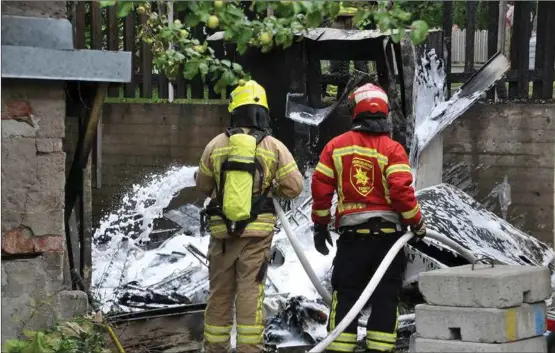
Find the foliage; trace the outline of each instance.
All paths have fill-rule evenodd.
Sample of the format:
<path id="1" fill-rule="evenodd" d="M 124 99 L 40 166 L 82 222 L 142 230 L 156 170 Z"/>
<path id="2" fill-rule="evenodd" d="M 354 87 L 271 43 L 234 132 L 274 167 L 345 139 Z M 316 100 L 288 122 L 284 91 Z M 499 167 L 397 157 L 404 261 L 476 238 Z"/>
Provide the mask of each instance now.
<path id="1" fill-rule="evenodd" d="M 199 74 L 204 81 L 209 77 L 216 82 L 215 91 L 220 94 L 226 86 L 241 84 L 240 80 L 249 78 L 240 65 L 218 57 L 206 41 L 202 42 L 191 36 L 191 28 L 203 23 L 208 29 L 224 31 L 224 40 L 235 44 L 240 55 L 250 47 L 259 48 L 264 54 L 277 47 L 286 48 L 292 45 L 297 35 L 301 35 L 309 29 L 320 26 L 325 20 L 337 18 L 340 8 L 340 3 L 336 1 L 251 1 L 248 9 L 243 9 L 244 1 L 173 1 L 174 13 L 185 11 L 185 23 L 177 19 L 170 23 L 167 16 L 169 9 L 167 2 L 150 3 L 146 2 L 114 1 L 101 1 L 102 6 L 116 6 L 118 16 L 123 17 L 134 11 L 148 18 L 146 25 L 141 26 L 139 36 L 144 42 L 152 46 L 155 67 L 172 79 L 178 75 L 180 65 L 184 65 L 184 77 L 189 80 Z M 354 23 L 373 22 L 382 31 L 392 30 L 392 39 L 398 42 L 404 35 L 406 29 L 410 29 L 410 36 L 414 42 L 419 43 L 425 40 L 428 28 L 424 21 L 418 20 L 409 25 L 412 15 L 394 3 L 391 8 L 387 7 L 388 1 L 381 1 L 374 5 L 369 2 L 355 2 L 358 10 L 354 18 Z M 269 10 L 273 15 L 265 16 Z M 249 11 L 252 16 L 246 16 Z"/>
<path id="2" fill-rule="evenodd" d="M 413 14 L 414 17 L 426 21 L 430 27 L 442 27 L 443 19 L 443 1 L 404 1 L 399 5 L 402 9 Z M 453 24 L 463 29 L 467 27 L 467 9 L 466 11 L 467 1 L 453 1 Z M 476 15 L 475 26 L 476 30 L 486 30 L 488 25 L 488 1 L 479 1 Z"/>
<path id="3" fill-rule="evenodd" d="M 2 345 L 2 353 L 110 353 L 110 349 L 104 348 L 104 341 L 103 328 L 98 321 L 100 321 L 92 316 L 84 316 L 86 317 L 75 318 L 71 321 L 62 322 L 46 330 L 34 331 L 24 329 L 23 332 L 25 339 L 9 339 Z"/>
<path id="4" fill-rule="evenodd" d="M 414 17 L 426 21 L 428 25 L 432 28 L 441 28 L 443 23 L 443 1 L 403 1 L 399 6 L 405 11 L 412 13 Z"/>
<path id="5" fill-rule="evenodd" d="M 467 15 L 467 11 L 466 2 L 455 1 L 453 4 L 453 23 L 457 25 L 462 29 L 466 28 L 468 20 Z M 488 6 L 487 1 L 480 1 L 476 10 L 476 14 L 475 27 L 476 30 L 487 30 L 488 24 Z"/>

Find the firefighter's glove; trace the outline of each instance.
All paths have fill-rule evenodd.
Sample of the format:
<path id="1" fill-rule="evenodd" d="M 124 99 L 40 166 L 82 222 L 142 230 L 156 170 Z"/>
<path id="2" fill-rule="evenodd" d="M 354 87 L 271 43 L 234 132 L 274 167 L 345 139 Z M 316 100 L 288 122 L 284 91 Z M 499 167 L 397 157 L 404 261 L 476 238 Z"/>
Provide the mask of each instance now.
<path id="1" fill-rule="evenodd" d="M 419 223 L 415 225 L 410 227 L 416 238 L 421 239 L 425 237 L 426 235 L 426 226 L 424 220 L 422 219 Z"/>
<path id="2" fill-rule="evenodd" d="M 326 245 L 326 240 L 330 246 L 333 246 L 331 235 L 328 229 L 327 225 L 318 224 L 314 224 L 314 239 L 315 249 L 323 255 L 328 255 L 329 253 L 328 247 Z"/>

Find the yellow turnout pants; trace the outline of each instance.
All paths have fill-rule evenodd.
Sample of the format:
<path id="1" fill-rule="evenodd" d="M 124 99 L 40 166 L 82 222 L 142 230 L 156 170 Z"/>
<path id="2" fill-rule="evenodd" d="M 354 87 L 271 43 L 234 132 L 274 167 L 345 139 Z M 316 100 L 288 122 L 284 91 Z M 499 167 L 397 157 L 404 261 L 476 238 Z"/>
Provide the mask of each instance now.
<path id="1" fill-rule="evenodd" d="M 263 341 L 264 319 L 263 308 L 264 286 L 267 268 L 270 258 L 270 250 L 273 234 L 265 237 L 242 237 L 222 239 L 211 238 L 208 252 L 209 266 L 210 295 L 205 313 L 204 336 L 204 348 L 206 353 L 226 353 L 230 351 L 230 340 L 233 323 L 234 304 L 236 309 L 237 331 L 237 352 L 242 353 L 258 353 L 262 351 Z"/>

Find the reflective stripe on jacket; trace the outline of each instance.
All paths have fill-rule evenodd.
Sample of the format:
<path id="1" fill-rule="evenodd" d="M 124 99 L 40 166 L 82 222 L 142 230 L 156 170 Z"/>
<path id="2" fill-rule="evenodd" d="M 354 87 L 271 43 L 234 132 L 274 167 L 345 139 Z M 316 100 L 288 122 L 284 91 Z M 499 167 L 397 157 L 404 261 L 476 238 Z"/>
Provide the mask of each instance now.
<path id="1" fill-rule="evenodd" d="M 421 211 L 412 186 L 413 179 L 406 152 L 400 144 L 392 139 L 386 134 L 371 134 L 355 131 L 349 131 L 333 139 L 324 147 L 312 178 L 312 194 L 313 200 L 312 217 L 313 223 L 328 224 L 331 218 L 330 210 L 334 191 L 338 193 L 338 203 L 336 211 L 336 227 L 343 215 L 372 211 L 392 211 L 401 215 L 401 221 L 407 225 L 417 224 L 421 219 Z"/>
<path id="2" fill-rule="evenodd" d="M 271 186 L 272 180 L 276 180 L 277 186 L 272 191 L 277 192 L 281 198 L 292 199 L 300 195 L 303 189 L 303 181 L 302 176 L 292 155 L 282 142 L 271 136 L 268 136 L 261 141 L 256 150 L 256 157 L 264 169 L 263 190 Z M 229 137 L 223 133 L 214 138 L 206 147 L 202 155 L 199 165 L 199 171 L 196 177 L 197 188 L 206 195 L 214 199 L 216 195 L 216 186 L 219 186 L 221 165 L 228 157 L 231 147 L 228 146 Z M 256 220 L 248 224 L 242 236 L 266 236 L 273 232 L 277 217 L 269 213 L 261 213 Z M 215 216 L 209 218 L 208 227 L 210 232 L 214 237 L 221 238 L 228 236 L 225 224 L 221 217 Z M 254 195 L 259 195 L 260 172 L 256 171 L 254 185 Z M 267 196 L 272 197 L 272 192 Z M 250 130 L 244 129 L 245 133 Z"/>

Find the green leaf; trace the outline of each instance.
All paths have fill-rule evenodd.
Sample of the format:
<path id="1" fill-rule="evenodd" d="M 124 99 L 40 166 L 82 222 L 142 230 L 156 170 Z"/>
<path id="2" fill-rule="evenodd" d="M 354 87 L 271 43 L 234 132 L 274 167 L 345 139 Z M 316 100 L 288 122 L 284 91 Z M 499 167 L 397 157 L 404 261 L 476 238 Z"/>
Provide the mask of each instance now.
<path id="1" fill-rule="evenodd" d="M 186 24 L 190 27 L 194 27 L 198 25 L 200 22 L 200 17 L 198 16 L 194 13 L 188 13 L 185 19 Z"/>
<path id="2" fill-rule="evenodd" d="M 340 8 L 340 2 L 336 1 L 329 1 L 331 2 L 327 2 L 327 4 L 329 7 L 329 15 L 333 18 L 334 18 L 339 14 Z M 364 12 L 362 11 L 357 11 L 360 12 Z"/>
<path id="3" fill-rule="evenodd" d="M 182 61 L 185 60 L 185 55 L 184 55 L 180 52 L 175 52 L 174 57 L 174 59 L 178 61 Z"/>
<path id="4" fill-rule="evenodd" d="M 316 11 L 308 14 L 306 18 L 306 22 L 309 27 L 317 27 L 321 24 L 323 20 L 322 13 L 318 11 Z"/>
<path id="5" fill-rule="evenodd" d="M 237 52 L 241 55 L 242 55 L 246 52 L 248 48 L 246 44 L 242 43 L 237 43 Z"/>
<path id="6" fill-rule="evenodd" d="M 233 62 L 232 67 L 233 71 L 236 73 L 241 73 L 243 70 L 242 66 L 240 64 L 234 63 Z"/>
<path id="7" fill-rule="evenodd" d="M 201 62 L 199 65 L 199 71 L 200 71 L 203 82 L 206 80 L 206 75 L 208 74 L 209 68 L 207 63 L 205 62 Z"/>
<path id="8" fill-rule="evenodd" d="M 26 346 L 30 344 L 30 342 L 16 339 L 7 339 L 2 346 L 2 352 L 5 353 L 20 353 Z"/>
<path id="9" fill-rule="evenodd" d="M 267 1 L 256 1 L 255 4 L 256 8 L 256 12 L 259 13 L 264 11 L 268 8 L 268 4 L 269 5 Z"/>
<path id="10" fill-rule="evenodd" d="M 197 60 L 190 60 L 185 64 L 183 74 L 184 78 L 188 79 L 189 80 L 193 79 L 198 73 L 199 71 L 200 62 Z"/>
<path id="11" fill-rule="evenodd" d="M 35 331 L 27 329 L 23 329 L 23 335 L 29 339 L 31 339 L 35 337 L 37 333 L 37 331 Z"/>
<path id="12" fill-rule="evenodd" d="M 419 20 L 412 22 L 411 29 L 411 33 L 410 33 L 412 41 L 416 44 L 419 44 L 423 42 L 426 38 L 428 30 L 428 25 L 425 21 Z"/>
<path id="13" fill-rule="evenodd" d="M 402 11 L 400 11 L 397 17 L 403 21 L 408 21 L 412 18 L 412 14 L 408 12 Z"/>
<path id="14" fill-rule="evenodd" d="M 222 60 L 221 59 L 221 64 L 229 68 L 231 68 L 231 62 L 228 60 L 224 60 L 226 59 Z"/>
<path id="15" fill-rule="evenodd" d="M 116 1 L 114 0 L 110 0 L 106 1 L 99 1 L 100 5 L 101 8 L 115 5 L 116 3 Z"/>
<path id="16" fill-rule="evenodd" d="M 125 17 L 132 11 L 134 6 L 132 1 L 124 1 L 126 2 L 119 1 L 117 4 L 117 16 L 120 17 Z"/>
<path id="17" fill-rule="evenodd" d="M 398 30 L 392 31 L 391 36 L 392 39 L 394 43 L 399 43 L 403 36 L 404 36 L 405 30 L 404 28 L 399 28 Z"/>

